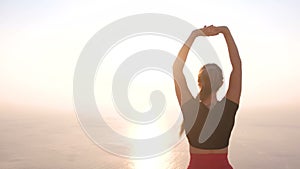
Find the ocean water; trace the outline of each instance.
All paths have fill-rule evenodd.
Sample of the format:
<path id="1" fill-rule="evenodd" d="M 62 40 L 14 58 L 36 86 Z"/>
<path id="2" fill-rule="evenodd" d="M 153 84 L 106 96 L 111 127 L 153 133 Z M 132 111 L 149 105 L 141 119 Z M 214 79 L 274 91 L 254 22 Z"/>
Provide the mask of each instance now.
<path id="1" fill-rule="evenodd" d="M 189 160 L 188 144 L 185 138 L 169 151 L 156 157 L 139 160 L 121 157 L 105 151 L 92 142 L 82 130 L 73 111 L 67 112 L 62 112 L 55 110 L 18 110 L 2 109 L 0 116 L 0 169 L 70 169 L 74 168 L 91 169 L 159 169 L 183 169 L 187 167 Z M 229 153 L 229 159 L 234 168 L 239 169 L 297 169 L 300 165 L 300 150 L 299 152 L 300 131 L 299 116 L 297 111 L 290 111 L 284 112 L 279 110 L 273 111 L 255 112 L 240 110 L 236 118 L 236 122 L 230 142 Z M 110 143 L 125 149 L 129 147 L 127 147 L 115 141 Z"/>

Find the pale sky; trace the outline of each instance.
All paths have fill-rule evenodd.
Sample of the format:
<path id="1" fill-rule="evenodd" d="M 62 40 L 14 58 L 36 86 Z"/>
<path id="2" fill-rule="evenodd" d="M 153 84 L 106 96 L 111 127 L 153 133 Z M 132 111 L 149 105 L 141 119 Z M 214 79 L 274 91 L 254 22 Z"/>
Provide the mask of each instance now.
<path id="1" fill-rule="evenodd" d="M 95 33 L 108 24 L 126 16 L 142 13 L 159 13 L 171 15 L 185 20 L 197 27 L 213 24 L 217 25 L 226 25 L 230 28 L 239 49 L 243 64 L 243 87 L 241 105 L 248 108 L 258 107 L 271 108 L 297 108 L 300 92 L 300 71 L 299 67 L 300 59 L 300 42 L 299 1 L 250 1 L 246 2 L 236 1 L 180 1 L 169 0 L 135 1 L 68 1 L 10 1 L 0 1 L 0 70 L 1 87 L 0 89 L 0 107 L 16 105 L 20 107 L 43 107 L 59 109 L 73 109 L 72 90 L 75 65 L 84 46 Z M 225 44 L 222 37 L 211 38 L 212 44 L 226 65 L 228 61 L 228 56 Z M 174 48 L 170 47 L 168 51 L 175 54 L 179 51 L 180 47 L 174 43 Z M 228 65 L 223 68 L 225 73 L 229 69 Z M 139 47 L 145 49 L 145 45 Z M 151 43 L 155 44 L 154 38 Z"/>

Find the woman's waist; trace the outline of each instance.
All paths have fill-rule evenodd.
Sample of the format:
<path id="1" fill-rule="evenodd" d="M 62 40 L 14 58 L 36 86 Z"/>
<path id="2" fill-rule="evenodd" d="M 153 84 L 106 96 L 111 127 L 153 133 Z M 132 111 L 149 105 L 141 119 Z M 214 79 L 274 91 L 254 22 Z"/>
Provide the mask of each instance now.
<path id="1" fill-rule="evenodd" d="M 227 154 L 228 152 L 228 147 L 227 147 L 220 149 L 203 149 L 195 147 L 194 147 L 190 145 L 190 153 L 193 154 Z"/>

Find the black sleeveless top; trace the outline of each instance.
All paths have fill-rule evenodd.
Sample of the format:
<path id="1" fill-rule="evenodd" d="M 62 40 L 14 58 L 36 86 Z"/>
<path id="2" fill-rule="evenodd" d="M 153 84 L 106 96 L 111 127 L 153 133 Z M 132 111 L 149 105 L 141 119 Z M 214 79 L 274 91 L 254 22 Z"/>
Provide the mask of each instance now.
<path id="1" fill-rule="evenodd" d="M 183 113 L 184 125 L 188 140 L 190 144 L 194 147 L 204 149 L 219 149 L 227 147 L 229 143 L 229 139 L 234 125 L 236 112 L 239 106 L 238 104 L 224 97 L 222 100 L 217 102 L 211 109 L 207 108 L 204 104 L 197 99 L 191 99 L 180 107 Z"/>

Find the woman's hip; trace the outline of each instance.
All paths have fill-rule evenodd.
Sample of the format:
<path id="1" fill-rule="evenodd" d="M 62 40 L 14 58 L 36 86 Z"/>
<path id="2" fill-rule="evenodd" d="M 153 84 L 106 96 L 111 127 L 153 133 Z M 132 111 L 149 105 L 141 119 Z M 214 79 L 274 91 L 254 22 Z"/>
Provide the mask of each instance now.
<path id="1" fill-rule="evenodd" d="M 190 161 L 188 169 L 227 169 L 233 169 L 229 162 L 227 157 L 228 155 L 227 153 L 215 154 L 200 154 L 190 153 Z"/>

